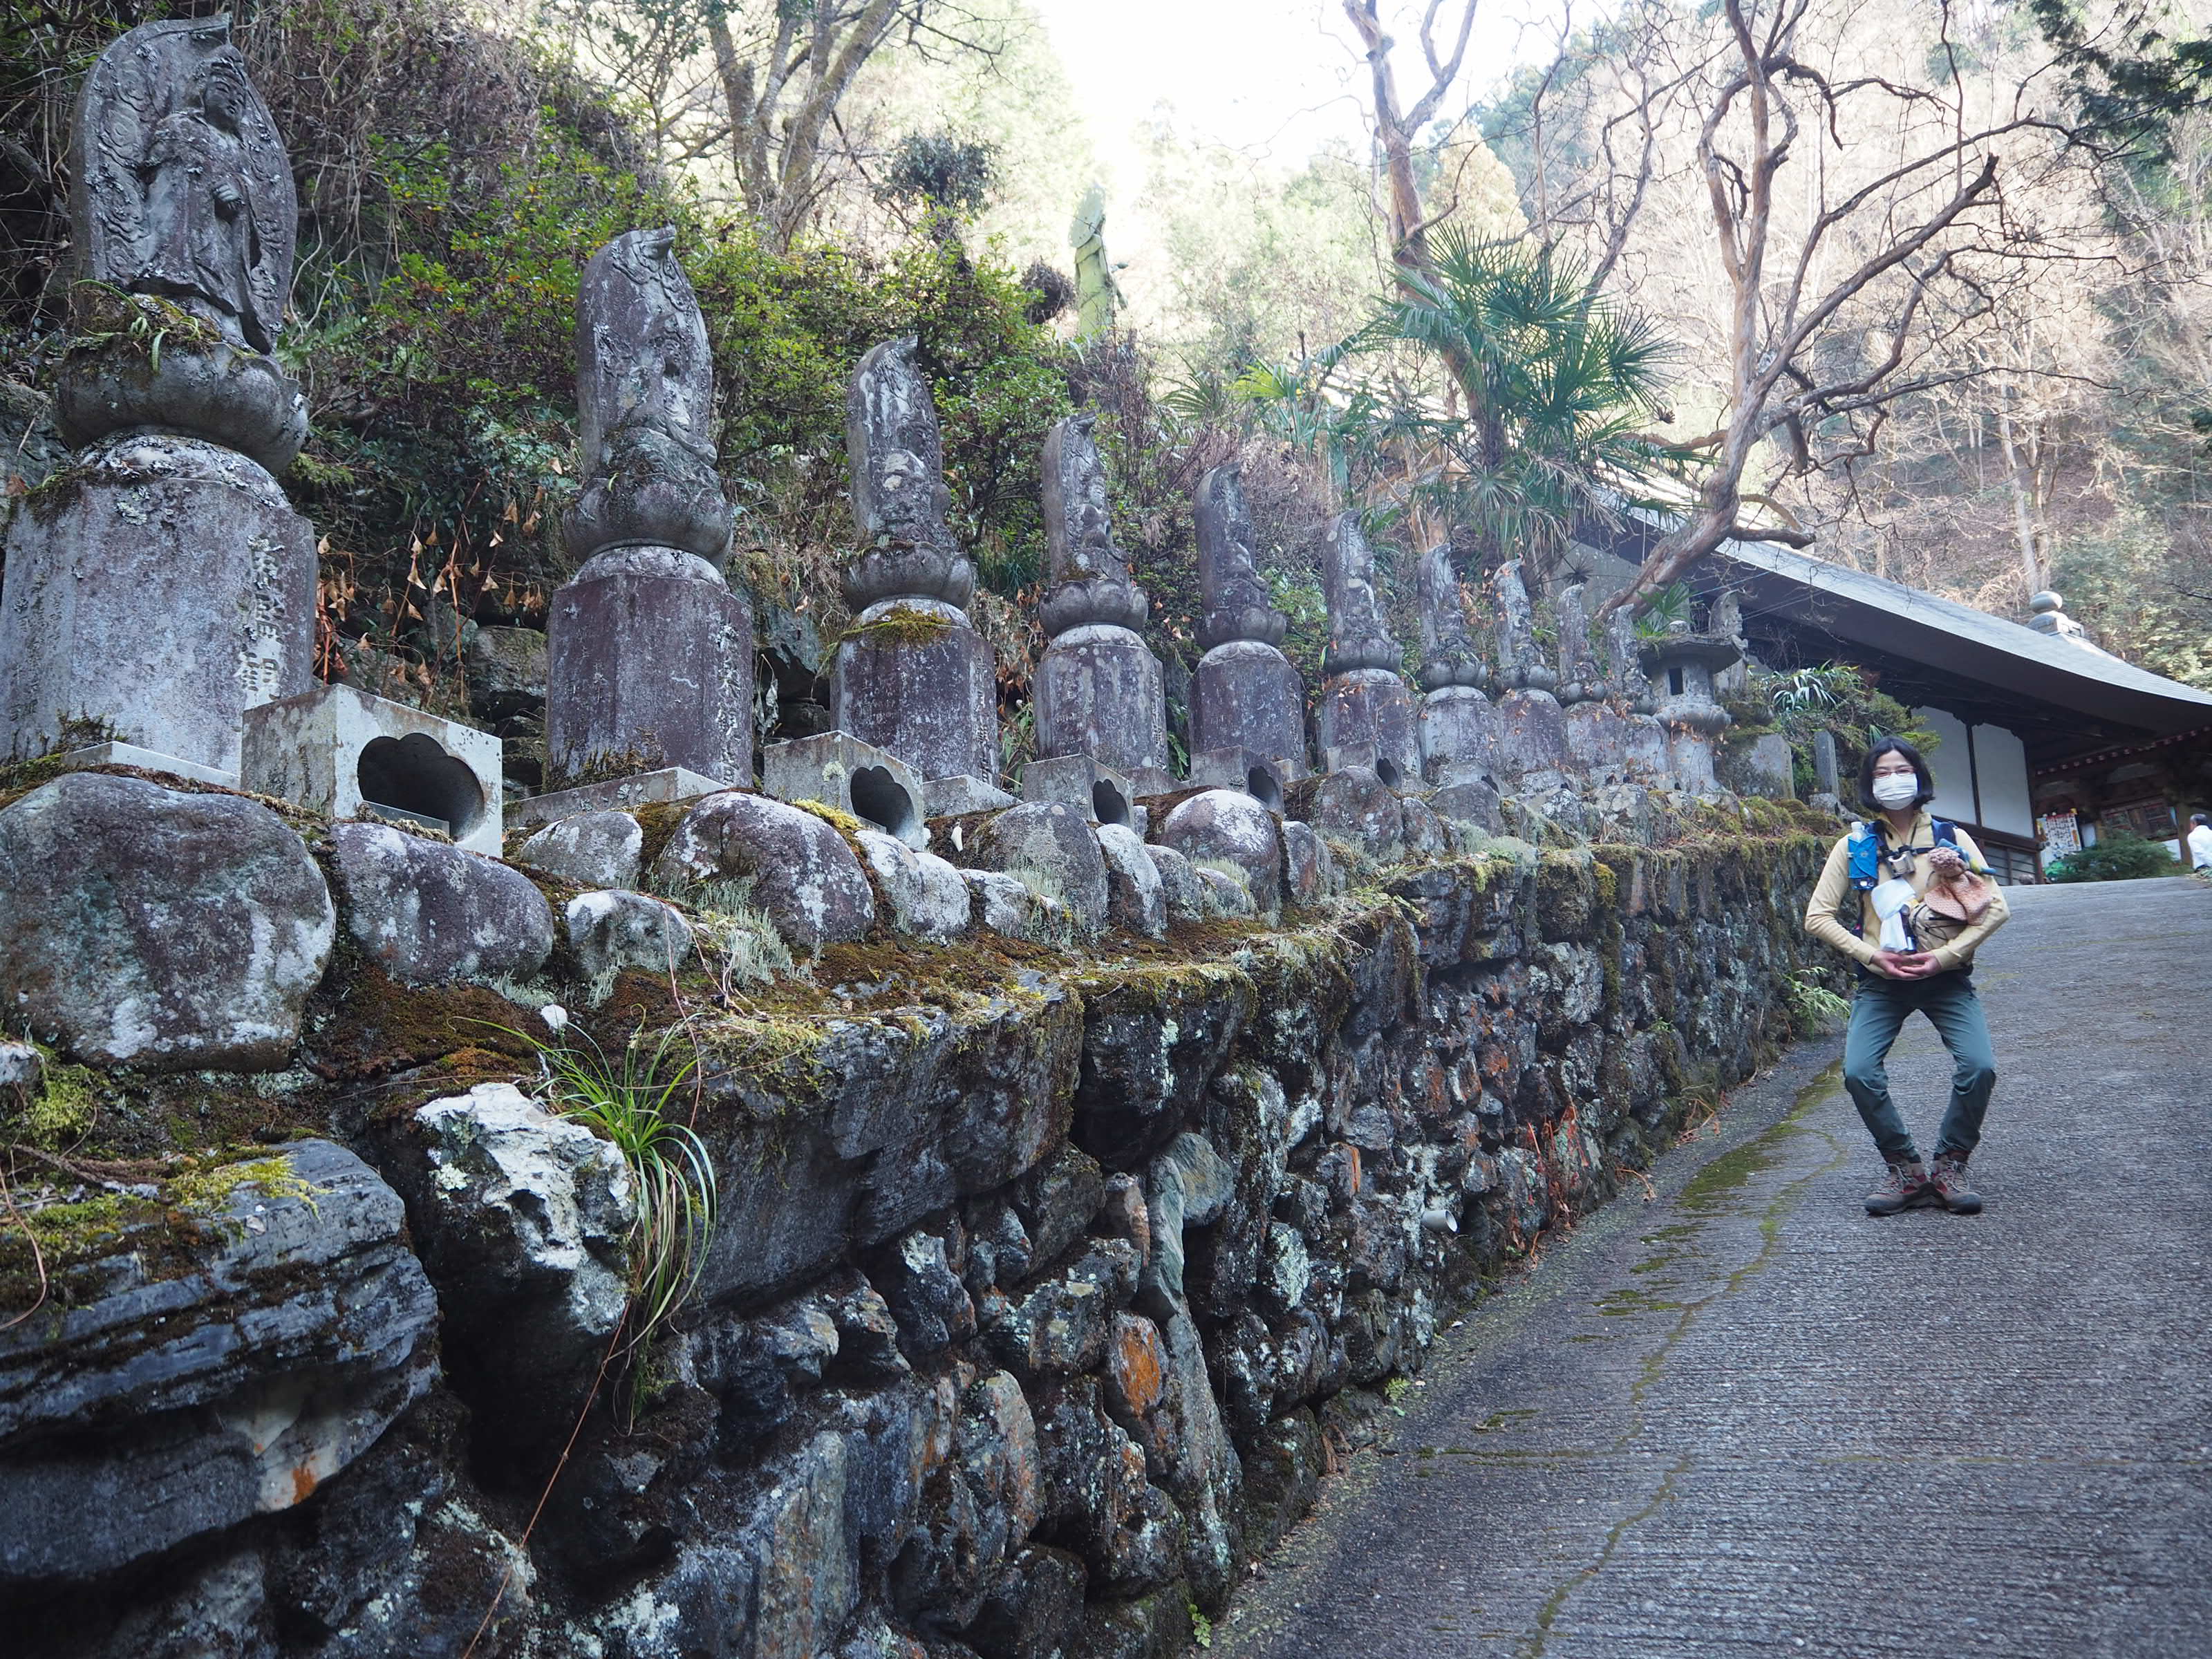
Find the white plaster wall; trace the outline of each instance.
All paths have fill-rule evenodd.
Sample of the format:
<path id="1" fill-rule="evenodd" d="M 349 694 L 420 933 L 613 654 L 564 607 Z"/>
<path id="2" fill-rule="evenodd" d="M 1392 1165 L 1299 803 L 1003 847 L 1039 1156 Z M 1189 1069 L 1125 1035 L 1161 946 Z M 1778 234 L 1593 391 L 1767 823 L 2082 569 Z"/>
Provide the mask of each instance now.
<path id="1" fill-rule="evenodd" d="M 1936 816 L 1972 823 L 1978 821 L 1974 805 L 1966 726 L 1954 716 L 1938 709 L 1924 708 L 1913 710 L 1917 719 L 1942 739 L 1938 748 L 1927 757 L 1937 781 L 1937 795 L 1930 809 Z"/>
<path id="2" fill-rule="evenodd" d="M 2033 839 L 2035 831 L 2028 772 L 2022 740 L 2005 728 L 1984 724 L 1973 729 L 1974 759 L 1981 811 L 1978 822 L 1990 828 Z"/>

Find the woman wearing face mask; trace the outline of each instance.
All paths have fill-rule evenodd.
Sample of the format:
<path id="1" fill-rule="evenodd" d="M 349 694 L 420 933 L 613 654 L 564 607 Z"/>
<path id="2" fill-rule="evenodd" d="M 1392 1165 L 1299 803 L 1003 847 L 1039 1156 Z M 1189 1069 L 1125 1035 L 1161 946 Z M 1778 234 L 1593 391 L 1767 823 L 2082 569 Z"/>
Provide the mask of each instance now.
<path id="1" fill-rule="evenodd" d="M 1939 1203 L 1954 1213 L 1977 1213 L 1983 1204 L 1966 1180 L 1966 1164 L 1977 1145 L 1996 1076 L 1993 1050 L 1972 978 L 1973 952 L 2008 916 L 2005 901 L 1968 834 L 1924 810 L 1936 793 L 1932 773 L 1914 745 L 1893 736 L 1873 743 L 1860 769 L 1860 795 L 1879 809 L 1875 817 L 1855 828 L 1832 848 L 1808 905 L 1804 923 L 1810 933 L 1859 963 L 1858 982 L 1845 1044 L 1844 1082 L 1887 1165 L 1887 1177 L 1864 1200 L 1869 1214 L 1889 1215 L 1917 1204 Z M 1884 1061 L 1907 1017 L 1924 1013 L 1955 1061 L 1953 1085 L 1931 1167 L 1923 1165 L 1888 1090 Z M 1931 877 L 1953 879 L 1967 896 L 1964 923 L 1946 925 L 1927 902 Z"/>

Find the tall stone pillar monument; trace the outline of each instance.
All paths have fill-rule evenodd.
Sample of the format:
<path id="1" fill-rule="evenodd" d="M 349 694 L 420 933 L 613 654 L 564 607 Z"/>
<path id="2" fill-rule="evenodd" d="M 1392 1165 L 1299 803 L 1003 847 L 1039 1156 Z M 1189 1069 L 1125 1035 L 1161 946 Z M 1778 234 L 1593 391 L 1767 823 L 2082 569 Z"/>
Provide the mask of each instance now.
<path id="1" fill-rule="evenodd" d="M 1084 413 L 1060 420 L 1048 431 L 1043 453 L 1043 499 L 1048 540 L 1050 587 L 1040 606 L 1040 620 L 1050 640 L 1034 676 L 1036 748 L 1041 758 L 1083 755 L 1137 780 L 1139 794 L 1162 793 L 1170 786 L 1162 665 L 1136 632 L 1147 617 L 1147 599 L 1128 578 L 1126 556 L 1112 538 L 1104 471 L 1092 434 L 1096 416 Z"/>
<path id="2" fill-rule="evenodd" d="M 856 620 L 838 648 L 832 676 L 832 717 L 837 728 L 903 761 L 927 781 L 965 777 L 988 788 L 997 770 L 996 691 L 994 655 L 965 613 L 975 587 L 973 563 L 956 547 L 946 519 L 948 495 L 942 480 L 942 439 L 929 388 L 915 360 L 915 340 L 907 337 L 878 345 L 862 357 L 848 386 L 847 428 L 854 515 L 864 544 L 842 573 L 843 591 Z"/>
<path id="3" fill-rule="evenodd" d="M 1497 612 L 1496 635 L 1500 680 L 1508 689 L 1498 702 L 1500 770 L 1527 791 L 1555 787 L 1567 753 L 1562 710 L 1554 692 L 1559 678 L 1544 658 L 1536 636 L 1534 611 L 1523 580 L 1519 560 L 1503 565 L 1493 580 Z"/>
<path id="4" fill-rule="evenodd" d="M 1316 733 L 1324 760 L 1333 768 L 1336 751 L 1371 746 L 1376 771 L 1395 787 L 1418 787 L 1423 772 L 1418 718 L 1412 695 L 1399 671 L 1403 654 L 1383 625 L 1374 586 L 1373 554 L 1353 512 L 1345 512 L 1328 523 L 1323 550 L 1323 574 L 1330 628 L 1316 720 Z"/>
<path id="5" fill-rule="evenodd" d="M 562 523 L 567 546 L 581 567 L 554 595 L 548 614 L 547 781 L 555 788 L 679 768 L 721 787 L 752 782 L 753 619 L 747 600 L 724 577 L 733 520 L 714 463 L 712 358 L 702 313 L 674 251 L 672 228 L 629 231 L 599 251 L 586 267 L 578 298 L 579 405 L 583 491 Z"/>
<path id="6" fill-rule="evenodd" d="M 1496 768 L 1497 715 L 1481 688 L 1489 676 L 1466 620 L 1449 544 L 1440 544 L 1424 556 L 1419 570 L 1424 662 L 1418 678 L 1424 690 L 1419 729 L 1424 779 L 1432 785 L 1444 787 L 1475 780 L 1490 781 Z"/>
<path id="7" fill-rule="evenodd" d="M 1253 526 L 1243 493 L 1240 469 L 1232 462 L 1210 469 L 1200 479 L 1195 506 L 1203 610 L 1198 635 L 1204 653 L 1194 672 L 1190 693 L 1190 744 L 1194 759 L 1204 753 L 1237 750 L 1271 763 L 1292 781 L 1307 771 L 1304 686 L 1297 671 L 1279 648 L 1287 629 L 1287 617 L 1272 607 L 1255 569 Z"/>
<path id="8" fill-rule="evenodd" d="M 0 750 L 18 757 L 114 741 L 235 778 L 246 709 L 307 690 L 313 680 L 316 550 L 313 527 L 290 507 L 274 476 L 289 465 L 307 434 L 305 400 L 271 356 L 291 283 L 298 212 L 289 166 L 272 121 L 220 18 L 143 23 L 112 44 L 88 72 L 75 112 L 71 219 L 83 277 L 70 291 L 72 344 L 62 367 L 55 413 L 76 459 L 18 508 L 9 531 L 0 610 Z"/>

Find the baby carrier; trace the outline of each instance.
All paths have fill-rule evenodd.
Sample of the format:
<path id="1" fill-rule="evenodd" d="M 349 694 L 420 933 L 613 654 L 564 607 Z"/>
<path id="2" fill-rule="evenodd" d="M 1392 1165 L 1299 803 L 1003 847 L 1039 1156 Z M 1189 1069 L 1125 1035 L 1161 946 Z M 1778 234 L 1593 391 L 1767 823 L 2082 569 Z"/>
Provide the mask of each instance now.
<path id="1" fill-rule="evenodd" d="M 1955 937 L 1986 910 L 1990 901 L 1984 863 L 1960 848 L 1954 823 L 1931 816 L 1932 843 L 1927 848 L 1900 848 L 1898 854 L 1929 855 L 1931 868 L 1926 892 L 1904 913 L 1906 927 L 1917 949 L 1931 949 Z M 1869 893 L 1886 878 L 1880 830 L 1871 822 L 1855 823 L 1848 840 L 1850 883 L 1852 897 Z M 1853 936 L 1863 936 L 1863 902 L 1850 902 L 1838 917 Z"/>

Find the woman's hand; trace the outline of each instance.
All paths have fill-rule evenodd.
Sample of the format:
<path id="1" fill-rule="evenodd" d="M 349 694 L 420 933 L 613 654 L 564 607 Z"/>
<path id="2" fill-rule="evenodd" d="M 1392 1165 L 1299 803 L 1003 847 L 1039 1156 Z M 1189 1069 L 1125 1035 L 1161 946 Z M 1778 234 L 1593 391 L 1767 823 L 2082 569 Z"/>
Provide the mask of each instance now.
<path id="1" fill-rule="evenodd" d="M 1940 970 L 1933 952 L 1901 952 L 1881 949 L 1877 954 L 1872 965 L 1880 972 L 1890 977 L 1904 980 L 1917 980 L 1928 977 Z"/>

